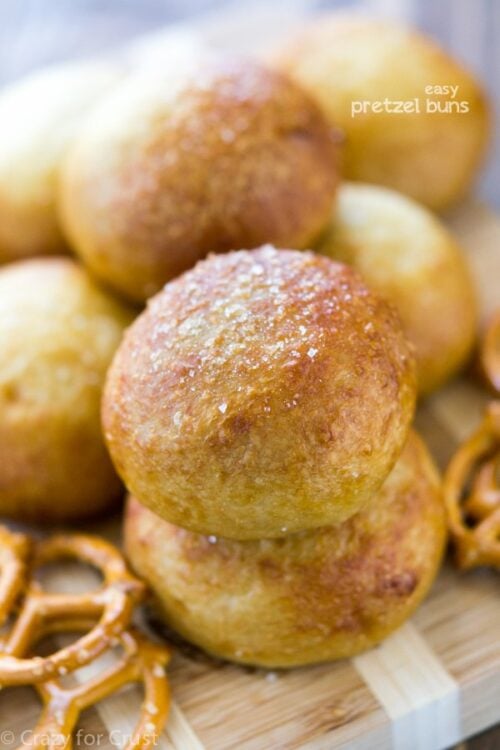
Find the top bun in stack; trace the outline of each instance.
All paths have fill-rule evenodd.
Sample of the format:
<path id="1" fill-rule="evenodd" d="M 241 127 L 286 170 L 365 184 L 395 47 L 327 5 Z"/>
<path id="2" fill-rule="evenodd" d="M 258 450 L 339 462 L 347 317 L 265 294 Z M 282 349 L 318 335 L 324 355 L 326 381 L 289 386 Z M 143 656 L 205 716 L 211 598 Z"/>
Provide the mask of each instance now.
<path id="1" fill-rule="evenodd" d="M 359 275 L 350 267 L 310 253 L 268 247 L 213 256 L 169 284 L 149 302 L 148 307 L 128 331 L 109 372 L 104 399 L 104 425 L 108 446 L 118 471 L 135 497 L 164 519 L 197 532 L 239 539 L 275 537 L 344 521 L 366 505 L 383 482 L 403 448 L 413 413 L 416 392 L 414 363 L 395 311 L 365 286 Z"/>

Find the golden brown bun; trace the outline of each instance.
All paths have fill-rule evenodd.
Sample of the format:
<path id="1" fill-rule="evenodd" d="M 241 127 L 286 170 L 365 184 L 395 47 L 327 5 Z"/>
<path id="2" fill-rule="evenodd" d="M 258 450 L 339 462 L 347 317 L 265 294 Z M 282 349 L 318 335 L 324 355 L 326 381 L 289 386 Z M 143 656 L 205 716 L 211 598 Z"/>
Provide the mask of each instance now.
<path id="1" fill-rule="evenodd" d="M 307 247 L 326 225 L 337 182 L 335 138 L 322 113 L 303 91 L 285 77 L 250 61 L 210 58 L 180 66 L 174 75 L 155 75 L 152 71 L 132 77 L 94 113 L 68 157 L 62 178 L 61 211 L 69 239 L 86 264 L 108 285 L 135 301 L 142 301 L 208 253 L 259 245 L 268 241 L 288 247 Z"/>
<path id="2" fill-rule="evenodd" d="M 119 498 L 121 487 L 105 448 L 100 426 L 100 398 L 105 373 L 125 327 L 131 320 L 131 314 L 126 308 L 103 293 L 77 264 L 69 259 L 48 258 L 20 262 L 0 268 L 0 514 L 28 521 L 70 520 L 93 515 L 110 507 Z"/>
<path id="3" fill-rule="evenodd" d="M 476 302 L 473 281 L 463 254 L 450 233 L 432 214 L 411 200 L 393 191 L 378 187 L 358 184 L 344 184 L 334 207 L 330 227 L 320 246 L 320 251 L 333 259 L 353 265 L 361 274 L 370 287 L 394 304 L 398 310 L 406 334 L 415 347 L 419 390 L 421 394 L 426 394 L 440 386 L 464 364 L 474 343 L 477 318 Z"/>
<path id="4" fill-rule="evenodd" d="M 103 404 L 105 435 L 116 466 L 130 492 L 165 519 L 198 532 L 242 539 L 272 537 L 340 521 L 358 511 L 381 485 L 402 449 L 413 413 L 415 395 L 414 364 L 395 312 L 365 286 L 358 274 L 346 266 L 309 252 L 279 250 L 270 247 L 213 256 L 166 286 L 127 333 L 109 371 Z"/>
<path id="5" fill-rule="evenodd" d="M 308 26 L 274 52 L 274 64 L 294 77 L 322 106 L 329 119 L 345 132 L 344 174 L 349 179 L 384 185 L 405 193 L 433 209 L 440 210 L 457 200 L 469 187 L 484 153 L 489 134 L 489 114 L 484 94 L 472 76 L 428 38 L 396 23 L 340 13 L 324 17 Z M 419 98 L 420 113 L 368 112 L 352 116 L 353 102 L 410 101 Z M 440 95 L 425 92 L 428 85 L 459 87 L 452 105 L 455 110 L 458 101 L 468 102 L 469 112 L 426 112 L 426 99 L 441 103 L 442 108 L 452 100 L 450 94 Z"/>
<path id="6" fill-rule="evenodd" d="M 104 92 L 118 80 L 119 72 L 112 66 L 100 63 L 80 63 L 69 65 L 55 66 L 39 72 L 9 86 L 0 92 L 0 264 L 34 255 L 59 253 L 67 249 L 56 214 L 56 188 L 58 167 L 75 132 L 88 110 Z"/>
<path id="7" fill-rule="evenodd" d="M 413 433 L 393 471 L 367 509 L 340 525 L 275 540 L 239 542 L 198 535 L 164 522 L 134 499 L 129 501 L 125 525 L 126 554 L 135 570 L 150 584 L 157 596 L 159 608 L 168 625 L 210 653 L 234 661 L 271 667 L 288 667 L 348 657 L 381 641 L 410 616 L 427 592 L 439 567 L 446 536 L 440 481 L 423 442 Z"/>

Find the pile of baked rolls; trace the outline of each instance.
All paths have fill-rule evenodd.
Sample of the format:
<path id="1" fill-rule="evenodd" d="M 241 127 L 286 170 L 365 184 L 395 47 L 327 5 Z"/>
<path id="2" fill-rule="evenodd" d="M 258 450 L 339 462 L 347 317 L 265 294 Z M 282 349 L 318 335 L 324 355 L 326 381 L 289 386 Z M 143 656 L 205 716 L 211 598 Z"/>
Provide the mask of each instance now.
<path id="1" fill-rule="evenodd" d="M 332 16 L 326 23 L 313 24 L 257 62 L 198 48 L 158 69 L 146 64 L 133 71 L 107 63 L 78 64 L 41 73 L 0 95 L 0 323 L 0 513 L 28 522 L 72 521 L 111 510 L 126 490 L 125 547 L 132 565 L 154 589 L 161 614 L 181 635 L 217 656 L 251 664 L 284 667 L 349 656 L 381 640 L 409 616 L 428 591 L 440 563 L 446 534 L 439 476 L 423 442 L 411 428 L 416 399 L 440 387 L 466 363 L 476 334 L 476 301 L 469 269 L 455 239 L 431 211 L 452 204 L 469 188 L 487 140 L 489 125 L 484 95 L 471 76 L 427 39 L 391 23 Z M 372 97 L 406 101 L 420 97 L 426 80 L 449 85 L 468 104 L 467 111 L 384 113 L 367 109 L 361 117 L 352 117 L 352 103 Z M 43 118 L 29 117 L 35 105 L 44 101 Z"/>

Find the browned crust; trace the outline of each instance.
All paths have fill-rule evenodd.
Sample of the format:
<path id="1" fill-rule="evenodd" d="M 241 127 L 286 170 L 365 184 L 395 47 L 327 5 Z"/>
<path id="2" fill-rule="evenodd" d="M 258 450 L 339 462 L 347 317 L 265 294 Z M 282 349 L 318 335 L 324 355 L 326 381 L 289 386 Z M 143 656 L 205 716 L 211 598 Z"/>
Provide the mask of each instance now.
<path id="1" fill-rule="evenodd" d="M 263 249 L 213 256 L 170 284 L 152 300 L 125 337 L 109 372 L 103 408 L 105 434 L 115 464 L 130 491 L 164 518 L 196 531 L 238 538 L 272 537 L 343 520 L 363 506 L 387 475 L 402 448 L 413 412 L 415 395 L 414 364 L 394 310 L 371 292 L 352 269 L 308 252 Z"/>
<path id="2" fill-rule="evenodd" d="M 109 135 L 106 123 L 115 116 L 113 96 L 83 132 L 62 172 L 61 215 L 71 242 L 94 272 L 118 291 L 140 302 L 158 290 L 164 283 L 190 267 L 209 252 L 217 252 L 269 242 L 299 248 L 309 245 L 325 225 L 338 180 L 336 138 L 316 104 L 286 77 L 247 60 L 209 59 L 198 65 L 174 95 L 171 90 L 173 83 L 159 79 L 150 98 L 144 99 L 141 84 L 133 81 L 116 94 L 120 101 L 127 96 L 131 101 L 119 127 L 114 124 Z M 134 101 L 141 112 L 141 127 L 137 126 Z"/>
<path id="3" fill-rule="evenodd" d="M 134 499 L 129 501 L 125 525 L 125 548 L 133 566 L 154 588 L 163 617 L 185 637 L 214 654 L 232 660 L 267 666 L 290 666 L 347 657 L 380 641 L 407 619 L 429 590 L 440 563 L 446 538 L 440 480 L 423 442 L 412 432 L 399 462 L 367 509 L 341 525 L 276 540 L 239 542 L 197 535 L 162 521 Z"/>

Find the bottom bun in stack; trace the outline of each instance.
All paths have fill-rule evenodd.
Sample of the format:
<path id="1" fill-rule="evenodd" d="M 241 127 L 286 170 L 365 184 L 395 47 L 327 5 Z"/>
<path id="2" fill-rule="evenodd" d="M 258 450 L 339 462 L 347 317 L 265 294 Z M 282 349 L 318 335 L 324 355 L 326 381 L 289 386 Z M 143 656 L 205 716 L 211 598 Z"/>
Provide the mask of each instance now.
<path id="1" fill-rule="evenodd" d="M 294 534 L 278 539 L 239 541 L 199 535 L 166 522 L 135 500 L 129 499 L 125 527 L 126 552 L 136 572 L 152 585 L 162 618 L 181 635 L 216 656 L 248 664 L 270 667 L 289 667 L 348 657 L 381 641 L 409 617 L 427 593 L 438 570 L 446 540 L 445 520 L 439 478 L 423 441 L 412 431 L 398 462 L 368 507 L 339 525 Z"/>

